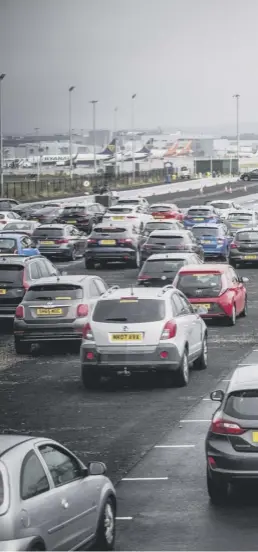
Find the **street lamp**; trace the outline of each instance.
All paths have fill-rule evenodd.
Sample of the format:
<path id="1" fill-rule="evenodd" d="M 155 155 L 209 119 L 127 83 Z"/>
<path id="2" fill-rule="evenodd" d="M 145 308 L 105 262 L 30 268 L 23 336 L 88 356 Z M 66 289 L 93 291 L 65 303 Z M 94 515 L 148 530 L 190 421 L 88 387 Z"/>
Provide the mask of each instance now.
<path id="1" fill-rule="evenodd" d="M 98 100 L 92 100 L 88 103 L 91 103 L 93 107 L 93 131 L 94 149 L 94 173 L 96 174 L 97 167 L 96 158 L 96 105 L 98 102 Z"/>
<path id="2" fill-rule="evenodd" d="M 237 144 L 237 171 L 239 174 L 239 103 L 240 95 L 238 94 L 236 94 L 232 97 L 236 99 L 236 126 Z"/>
<path id="3" fill-rule="evenodd" d="M 4 197 L 4 167 L 3 148 L 3 138 L 2 117 L 2 82 L 6 75 L 6 74 L 2 73 L 1 75 L 0 73 L 0 187 L 1 197 Z"/>
<path id="4" fill-rule="evenodd" d="M 135 150 L 134 131 L 134 114 L 135 116 L 134 109 L 134 101 L 136 97 L 136 94 L 133 94 L 131 100 L 132 98 L 132 104 L 131 109 L 132 107 L 132 114 L 131 112 L 132 118 L 132 123 L 131 121 L 132 131 L 132 153 L 133 169 L 132 174 L 133 172 L 133 183 L 135 180 Z"/>
<path id="5" fill-rule="evenodd" d="M 117 130 L 117 117 L 118 107 L 115 107 L 114 110 L 114 126 L 115 144 L 115 174 L 117 177 L 117 138 L 116 134 Z"/>
<path id="6" fill-rule="evenodd" d="M 41 151 L 40 153 L 41 146 L 40 148 L 40 143 L 38 140 L 38 144 L 37 149 L 38 149 L 37 162 L 37 180 L 39 183 L 40 177 L 40 168 L 41 170 L 40 163 L 40 159 Z M 39 130 L 41 130 L 37 127 L 34 129 L 37 137 L 39 136 Z"/>
<path id="7" fill-rule="evenodd" d="M 70 169 L 70 177 L 72 178 L 73 165 L 72 158 L 72 92 L 75 88 L 75 86 L 71 86 L 69 89 L 69 149 Z"/>

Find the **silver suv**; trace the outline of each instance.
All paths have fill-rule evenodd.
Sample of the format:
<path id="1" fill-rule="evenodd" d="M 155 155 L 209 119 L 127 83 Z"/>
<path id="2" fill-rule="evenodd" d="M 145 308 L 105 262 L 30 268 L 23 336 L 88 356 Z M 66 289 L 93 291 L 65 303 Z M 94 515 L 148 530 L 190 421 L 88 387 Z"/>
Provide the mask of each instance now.
<path id="1" fill-rule="evenodd" d="M 121 289 L 117 286 L 113 286 L 99 299 L 95 305 L 88 322 L 84 328 L 80 354 L 82 382 L 86 388 L 96 388 L 100 381 L 101 376 L 111 376 L 118 373 L 128 375 L 132 373 L 153 371 L 165 375 L 172 372 L 173 380 L 178 386 L 184 386 L 188 384 L 190 363 L 200 370 L 207 368 L 207 327 L 198 314 L 194 313 L 192 306 L 182 292 L 169 285 L 162 288 L 133 288 Z"/>

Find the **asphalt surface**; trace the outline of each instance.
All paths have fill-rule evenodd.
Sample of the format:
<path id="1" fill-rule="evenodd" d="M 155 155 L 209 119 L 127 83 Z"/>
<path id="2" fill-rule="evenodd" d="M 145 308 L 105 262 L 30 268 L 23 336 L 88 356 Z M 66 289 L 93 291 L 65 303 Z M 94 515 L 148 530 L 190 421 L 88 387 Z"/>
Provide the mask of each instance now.
<path id="1" fill-rule="evenodd" d="M 235 327 L 227 327 L 221 324 L 209 325 L 209 369 L 204 372 L 192 372 L 189 387 L 180 389 L 159 387 L 157 380 L 145 376 L 138 380 L 122 379 L 115 388 L 104 382 L 98 391 L 86 392 L 80 382 L 80 366 L 78 352 L 70 351 L 69 347 L 48 345 L 34 352 L 30 357 L 17 357 L 14 352 L 12 331 L 5 326 L 1 328 L 0 343 L 0 430 L 10 430 L 48 436 L 60 441 L 80 456 L 86 463 L 94 459 L 104 461 L 108 467 L 108 473 L 117 486 L 118 504 L 117 539 L 116 550 L 257 550 L 257 525 L 258 501 L 256 493 L 236 497 L 233 502 L 220 509 L 211 506 L 206 491 L 204 447 L 204 438 L 215 404 L 208 400 L 211 390 L 225 385 L 230 373 L 252 349 L 258 349 L 258 269 L 252 266 L 238 271 L 242 275 L 248 276 L 249 315 L 246 319 L 238 319 Z M 97 273 L 111 285 L 116 283 L 124 287 L 136 281 L 137 271 L 118 265 Z M 83 262 L 79 260 L 72 263 L 60 263 L 59 267 L 70 274 L 85 273 Z M 154 448 L 161 445 L 168 448 Z M 229 196 L 221 193 L 221 198 Z M 163 200 L 171 199 L 163 196 Z"/>

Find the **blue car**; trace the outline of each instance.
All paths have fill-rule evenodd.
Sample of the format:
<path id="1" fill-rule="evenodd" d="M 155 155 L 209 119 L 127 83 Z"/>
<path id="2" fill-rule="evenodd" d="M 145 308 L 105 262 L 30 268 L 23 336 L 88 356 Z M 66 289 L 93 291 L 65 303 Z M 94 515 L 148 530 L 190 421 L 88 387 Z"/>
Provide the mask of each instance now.
<path id="1" fill-rule="evenodd" d="M 224 261 L 228 261 L 229 255 L 230 244 L 232 240 L 228 234 L 226 225 L 222 223 L 220 224 L 211 223 L 209 224 L 197 224 L 193 226 L 191 230 L 198 243 L 201 245 L 204 251 L 204 258 L 217 258 Z"/>
<path id="2" fill-rule="evenodd" d="M 186 229 L 192 228 L 195 224 L 204 223 L 217 223 L 221 222 L 220 215 L 213 206 L 209 205 L 204 205 L 202 206 L 193 206 L 188 209 L 185 214 L 184 221 L 184 225 Z"/>
<path id="3" fill-rule="evenodd" d="M 39 251 L 34 245 L 32 239 L 28 235 L 16 233 L 11 233 L 0 232 L 0 254 L 16 254 L 25 256 L 29 256 L 40 255 Z"/>

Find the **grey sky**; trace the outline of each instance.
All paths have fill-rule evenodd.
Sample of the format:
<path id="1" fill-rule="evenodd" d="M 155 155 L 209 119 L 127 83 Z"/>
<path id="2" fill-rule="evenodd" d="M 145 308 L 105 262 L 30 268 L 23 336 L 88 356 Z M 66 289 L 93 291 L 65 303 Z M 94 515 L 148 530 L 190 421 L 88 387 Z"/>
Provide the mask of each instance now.
<path id="1" fill-rule="evenodd" d="M 135 108 L 135 124 L 140 127 L 152 127 L 158 125 L 169 127 L 208 126 L 235 122 L 235 104 L 231 95 L 237 92 L 241 94 L 241 121 L 257 121 L 258 72 L 257 67 L 258 37 L 257 29 L 258 13 L 258 0 L 0 0 L 0 71 L 7 74 L 4 83 L 4 128 L 10 132 L 30 132 L 36 125 L 44 131 L 66 130 L 68 125 L 68 86 L 76 85 L 73 95 L 73 128 L 91 128 L 91 109 L 88 103 L 89 99 L 98 99 L 97 114 L 98 127 L 113 127 L 113 107 L 119 106 L 118 127 L 129 127 L 131 123 L 130 100 L 132 93 L 137 93 Z"/>

